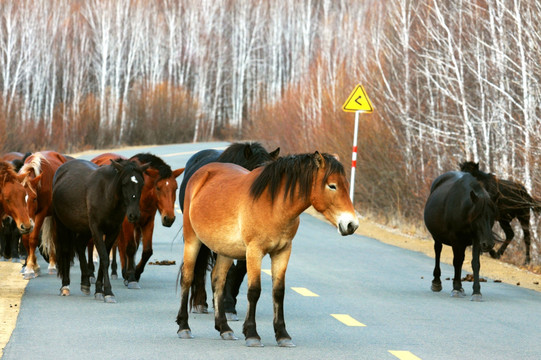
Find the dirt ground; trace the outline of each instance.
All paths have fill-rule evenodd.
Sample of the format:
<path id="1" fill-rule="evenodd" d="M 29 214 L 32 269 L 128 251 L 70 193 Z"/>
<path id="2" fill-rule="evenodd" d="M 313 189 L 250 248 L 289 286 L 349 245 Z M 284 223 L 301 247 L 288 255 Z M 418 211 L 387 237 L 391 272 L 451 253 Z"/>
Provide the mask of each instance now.
<path id="1" fill-rule="evenodd" d="M 0 262 L 0 357 L 2 356 L 3 350 L 7 343 L 15 326 L 20 306 L 21 300 L 27 281 L 23 279 L 20 273 L 21 265 L 9 262 Z M 395 229 L 383 226 L 360 217 L 360 224 L 357 234 L 377 239 L 385 243 L 414 251 L 421 252 L 433 258 L 433 242 L 429 237 L 423 238 L 406 235 Z M 541 291 L 541 275 L 493 259 L 483 254 L 481 261 L 481 277 L 489 278 L 493 280 L 500 280 L 506 283 L 531 289 L 537 291 Z M 450 247 L 444 246 L 441 258 L 442 263 L 452 264 L 452 251 Z M 471 251 L 467 251 L 463 269 L 471 273 Z M 322 218 L 314 210 L 308 209 L 307 213 Z"/>

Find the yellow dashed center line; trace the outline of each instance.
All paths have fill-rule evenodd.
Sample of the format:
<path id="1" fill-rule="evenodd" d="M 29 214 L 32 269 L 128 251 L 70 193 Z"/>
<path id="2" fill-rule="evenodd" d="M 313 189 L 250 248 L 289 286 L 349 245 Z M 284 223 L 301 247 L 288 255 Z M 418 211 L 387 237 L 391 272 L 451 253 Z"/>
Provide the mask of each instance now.
<path id="1" fill-rule="evenodd" d="M 343 314 L 331 314 L 334 318 L 348 326 L 364 327 L 366 326 L 350 316 L 351 315 Z"/>
<path id="2" fill-rule="evenodd" d="M 396 357 L 401 360 L 421 360 L 421 359 L 410 352 L 408 351 L 397 351 L 389 350 L 389 354 L 390 353 Z"/>
<path id="3" fill-rule="evenodd" d="M 304 296 L 311 297 L 318 297 L 319 295 L 314 293 L 311 291 L 305 288 L 301 287 L 291 287 L 291 289 Z"/>

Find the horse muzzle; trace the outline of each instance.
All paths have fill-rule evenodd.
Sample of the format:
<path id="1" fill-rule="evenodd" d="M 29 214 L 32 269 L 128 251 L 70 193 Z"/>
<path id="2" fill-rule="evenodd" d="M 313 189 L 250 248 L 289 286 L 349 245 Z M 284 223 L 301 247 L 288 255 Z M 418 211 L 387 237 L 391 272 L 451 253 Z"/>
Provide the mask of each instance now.
<path id="1" fill-rule="evenodd" d="M 338 230 L 340 234 L 344 236 L 353 234 L 355 232 L 359 225 L 357 218 L 353 218 L 351 215 L 347 214 L 348 215 L 343 215 L 339 217 L 338 224 Z"/>
<path id="2" fill-rule="evenodd" d="M 27 224 L 21 223 L 19 227 L 18 228 L 19 232 L 24 235 L 25 234 L 27 234 L 33 231 L 34 225 L 34 223 L 31 219 L 29 223 L 30 224 Z"/>
<path id="3" fill-rule="evenodd" d="M 175 216 L 170 217 L 165 215 L 163 215 L 162 218 L 162 225 L 166 227 L 171 227 L 174 222 L 176 218 Z"/>
<path id="4" fill-rule="evenodd" d="M 129 222 L 131 223 L 135 223 L 139 220 L 140 216 L 140 214 L 138 214 L 130 213 L 126 215 Z"/>

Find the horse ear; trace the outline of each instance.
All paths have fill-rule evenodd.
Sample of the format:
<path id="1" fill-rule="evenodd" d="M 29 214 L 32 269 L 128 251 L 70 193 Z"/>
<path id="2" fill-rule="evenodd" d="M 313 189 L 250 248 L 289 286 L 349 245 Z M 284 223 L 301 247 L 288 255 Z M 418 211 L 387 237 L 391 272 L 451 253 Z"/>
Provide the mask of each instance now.
<path id="1" fill-rule="evenodd" d="M 173 171 L 173 177 L 175 178 L 179 176 L 184 172 L 185 168 L 180 168 Z"/>
<path id="2" fill-rule="evenodd" d="M 280 151 L 280 147 L 277 148 L 269 154 L 273 160 L 274 160 L 278 159 Z"/>
<path id="3" fill-rule="evenodd" d="M 142 165 L 140 165 L 140 170 L 143 172 L 147 170 L 150 166 L 151 165 L 150 162 Z"/>
<path id="4" fill-rule="evenodd" d="M 145 173 L 152 178 L 157 178 L 159 175 L 159 170 L 151 168 L 147 168 L 149 169 L 144 170 Z"/>
<path id="5" fill-rule="evenodd" d="M 42 177 L 43 173 L 40 174 L 34 178 L 30 180 L 28 181 L 35 190 L 38 186 Z"/>
<path id="6" fill-rule="evenodd" d="M 338 154 L 336 153 L 332 154 L 332 156 L 338 161 L 340 161 L 340 158 Z"/>
<path id="7" fill-rule="evenodd" d="M 246 159 L 249 159 L 253 154 L 250 144 L 245 144 L 244 149 L 244 155 Z"/>
<path id="8" fill-rule="evenodd" d="M 476 204 L 479 199 L 479 198 L 475 193 L 473 190 L 471 191 L 470 192 L 470 197 L 473 203 Z"/>
<path id="9" fill-rule="evenodd" d="M 324 168 L 325 166 L 325 160 L 321 154 L 317 151 L 313 154 L 314 161 L 317 167 L 320 168 Z"/>
<path id="10" fill-rule="evenodd" d="M 475 171 L 476 169 L 478 172 L 479 168 L 479 162 L 475 163 L 474 164 Z"/>
<path id="11" fill-rule="evenodd" d="M 122 165 L 113 159 L 111 159 L 111 164 L 116 170 L 120 172 L 121 170 L 122 172 L 123 167 Z"/>

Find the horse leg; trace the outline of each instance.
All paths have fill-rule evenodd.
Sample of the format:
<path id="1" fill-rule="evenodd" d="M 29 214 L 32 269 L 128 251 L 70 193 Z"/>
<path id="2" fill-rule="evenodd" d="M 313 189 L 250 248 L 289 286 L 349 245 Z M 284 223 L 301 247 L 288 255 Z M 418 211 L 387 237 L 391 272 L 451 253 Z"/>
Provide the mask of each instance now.
<path id="1" fill-rule="evenodd" d="M 124 238 L 124 241 L 126 245 L 125 250 L 125 271 L 123 271 L 123 276 L 125 277 L 124 284 L 130 289 L 141 289 L 137 281 L 135 274 L 135 255 L 137 251 L 139 239 L 139 231 L 135 230 L 132 230 L 123 234 Z"/>
<path id="2" fill-rule="evenodd" d="M 152 243 L 153 232 L 154 226 L 154 222 L 151 221 L 146 225 L 142 228 L 142 235 L 143 249 L 141 258 L 135 270 L 135 277 L 138 282 L 141 275 L 144 271 L 146 264 L 152 255 L 153 254 Z"/>
<path id="3" fill-rule="evenodd" d="M 453 253 L 454 278 L 453 281 L 453 290 L 451 294 L 452 297 L 464 297 L 465 295 L 464 289 L 462 287 L 461 279 L 462 269 L 465 253 L 465 246 L 455 246 L 457 245 L 453 246 L 452 245 Z"/>
<path id="4" fill-rule="evenodd" d="M 479 240 L 477 239 L 473 241 L 472 250 L 472 261 L 471 263 L 474 277 L 473 292 L 471 299 L 473 301 L 482 301 L 482 296 L 480 290 L 479 272 L 480 270 L 480 262 L 479 258 L 481 253 L 480 248 Z"/>
<path id="5" fill-rule="evenodd" d="M 112 254 L 111 273 L 111 279 L 115 279 L 114 280 L 118 279 L 118 275 L 117 270 L 118 266 L 116 256 L 117 258 L 117 246 L 115 243 L 112 248 Z"/>
<path id="6" fill-rule="evenodd" d="M 35 278 L 39 275 L 39 271 L 40 272 L 35 253 L 37 245 L 36 237 L 31 235 L 35 232 L 30 233 L 22 235 L 23 241 L 27 250 L 28 255 L 26 260 L 26 264 L 23 276 L 27 280 Z"/>
<path id="7" fill-rule="evenodd" d="M 92 237 L 100 258 L 99 265 L 98 278 L 96 282 L 96 287 L 95 298 L 99 300 L 103 299 L 106 303 L 115 303 L 116 301 L 113 292 L 112 292 L 110 280 L 108 272 L 109 264 L 109 252 L 118 234 L 118 232 L 106 235 L 104 241 L 103 234 L 95 224 L 91 225 Z"/>
<path id="8" fill-rule="evenodd" d="M 94 243 L 92 238 L 87 245 L 87 249 L 88 259 L 87 263 L 90 280 L 91 284 L 96 282 L 96 278 L 94 272 L 95 272 L 95 268 L 93 258 Z"/>
<path id="9" fill-rule="evenodd" d="M 20 235 L 19 231 L 15 229 L 15 231 L 10 231 L 7 235 L 8 239 L 5 241 L 9 242 L 10 246 L 11 258 L 12 262 L 20 262 L 19 245 Z"/>
<path id="10" fill-rule="evenodd" d="M 248 302 L 248 308 L 245 321 L 243 327 L 243 333 L 245 336 L 247 347 L 259 347 L 263 346 L 261 343 L 261 339 L 257 332 L 255 317 L 257 304 L 261 291 L 261 262 L 264 255 L 259 249 L 254 249 L 248 246 L 246 256 L 248 280 L 248 290 L 247 294 Z"/>
<path id="11" fill-rule="evenodd" d="M 219 331 L 223 340 L 237 340 L 238 338 L 234 334 L 232 330 L 227 323 L 223 304 L 224 300 L 224 287 L 228 271 L 234 260 L 218 254 L 216 262 L 211 274 L 213 295 L 215 312 L 215 329 Z"/>
<path id="12" fill-rule="evenodd" d="M 271 255 L 271 268 L 272 272 L 273 294 L 274 315 L 273 322 L 276 341 L 280 347 L 293 347 L 295 346 L 286 330 L 283 308 L 283 304 L 285 292 L 285 276 L 291 252 L 291 243 L 288 247 L 277 253 Z"/>
<path id="13" fill-rule="evenodd" d="M 433 273 L 434 278 L 432 281 L 431 290 L 434 292 L 438 292 L 442 290 L 442 286 L 440 276 L 441 278 L 440 260 L 442 248 L 442 243 L 437 241 L 434 242 L 435 260 L 435 267 Z"/>
<path id="14" fill-rule="evenodd" d="M 246 274 L 246 261 L 242 260 L 237 260 L 237 265 L 232 265 L 228 272 L 226 280 L 225 288 L 224 301 L 224 308 L 228 321 L 238 321 L 236 309 L 237 298 L 239 291 L 241 285 Z"/>
<path id="15" fill-rule="evenodd" d="M 194 278 L 191 287 L 192 294 L 190 298 L 190 305 L 193 313 L 197 313 L 204 314 L 208 313 L 208 309 L 206 287 L 206 277 L 209 261 L 213 255 L 209 248 L 203 244 L 202 244 L 199 250 L 195 264 L 194 271 Z"/>
<path id="16" fill-rule="evenodd" d="M 527 265 L 529 264 L 531 260 L 530 255 L 530 248 L 531 244 L 530 235 L 530 219 L 529 210 L 528 208 L 528 213 L 523 216 L 519 217 L 519 221 L 520 221 L 524 236 L 524 241 L 526 249 L 525 248 L 526 253 L 525 262 L 524 264 Z"/>
<path id="17" fill-rule="evenodd" d="M 86 247 L 86 242 L 82 241 L 76 245 L 76 249 L 80 264 L 81 276 L 81 292 L 85 295 L 90 295 L 90 274 L 85 252 Z"/>
<path id="18" fill-rule="evenodd" d="M 514 232 L 511 225 L 510 221 L 504 220 L 499 220 L 499 223 L 504 232 L 506 237 L 504 242 L 497 251 L 492 250 L 489 252 L 491 256 L 492 257 L 498 259 L 501 257 L 510 243 L 514 236 Z"/>
<path id="19" fill-rule="evenodd" d="M 184 241 L 185 239 L 183 258 L 183 263 L 181 269 L 181 302 L 176 321 L 179 326 L 177 334 L 180 338 L 187 339 L 193 338 L 188 322 L 188 301 L 189 291 L 194 278 L 194 269 L 196 260 L 201 246 L 201 242 L 196 237 L 187 221 L 184 222 Z"/>
<path id="20" fill-rule="evenodd" d="M 69 287 L 70 283 L 70 273 L 71 261 L 74 255 L 73 246 L 75 240 L 75 235 L 68 229 L 57 219 L 53 219 L 53 223 L 50 225 L 56 229 L 52 231 L 57 235 L 53 237 L 54 246 L 56 250 L 56 256 L 57 262 L 58 276 L 62 278 L 62 286 L 60 290 L 60 296 L 70 296 L 70 291 Z"/>

